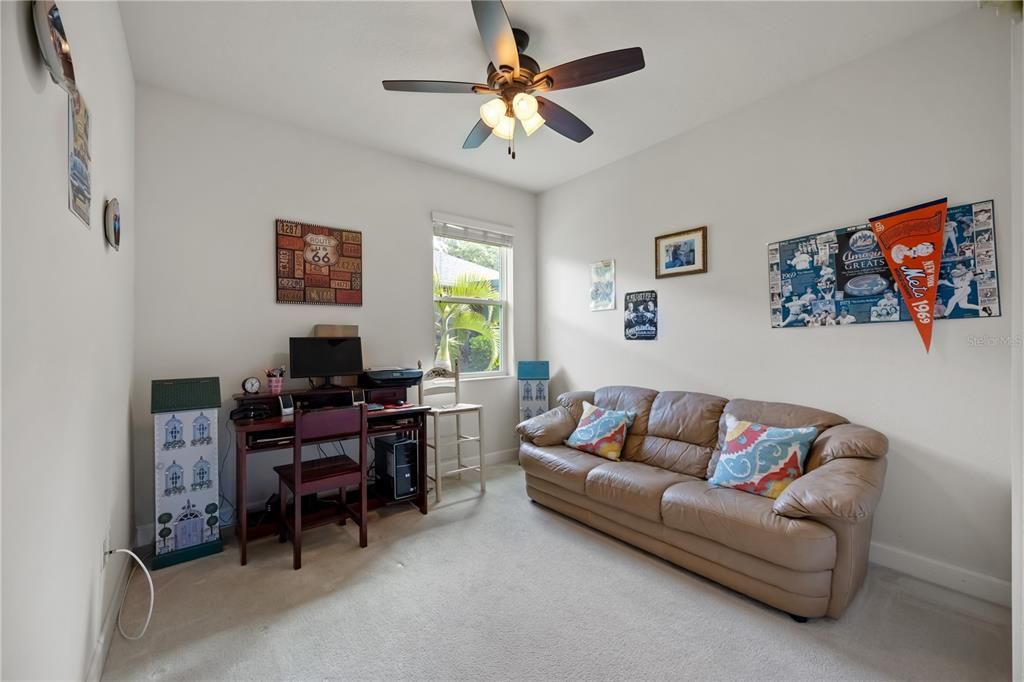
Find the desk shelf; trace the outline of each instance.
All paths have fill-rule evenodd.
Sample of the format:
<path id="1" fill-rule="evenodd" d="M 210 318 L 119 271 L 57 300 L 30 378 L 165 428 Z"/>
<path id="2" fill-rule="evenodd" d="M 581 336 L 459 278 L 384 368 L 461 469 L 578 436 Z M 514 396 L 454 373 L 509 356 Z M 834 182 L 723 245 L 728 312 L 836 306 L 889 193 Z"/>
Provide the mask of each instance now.
<path id="1" fill-rule="evenodd" d="M 324 506 L 315 511 L 303 514 L 302 529 L 306 530 L 338 522 L 342 524 L 349 519 L 353 518 L 340 503 L 338 494 L 320 496 L 317 503 Z M 249 518 L 260 518 L 257 522 L 248 525 L 247 536 L 249 542 L 278 534 L 280 523 L 277 510 L 266 512 L 261 508 L 251 508 L 248 512 Z M 418 504 L 416 496 L 397 500 L 389 498 L 384 490 L 378 491 L 378 484 L 374 482 L 368 485 L 368 497 L 367 510 L 372 511 L 385 507 L 408 504 L 414 507 Z M 358 504 L 358 490 L 346 491 L 346 503 L 350 505 Z M 293 504 L 289 502 L 287 514 L 292 514 Z M 235 530 L 237 537 L 238 527 L 236 523 Z"/>

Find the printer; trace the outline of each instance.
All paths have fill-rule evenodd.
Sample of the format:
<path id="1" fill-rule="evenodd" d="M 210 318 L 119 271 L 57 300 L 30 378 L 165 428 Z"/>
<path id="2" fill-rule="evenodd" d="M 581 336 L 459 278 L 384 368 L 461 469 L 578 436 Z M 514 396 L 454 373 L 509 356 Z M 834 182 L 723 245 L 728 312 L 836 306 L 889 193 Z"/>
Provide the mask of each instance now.
<path id="1" fill-rule="evenodd" d="M 364 370 L 360 376 L 359 385 L 364 388 L 410 388 L 417 385 L 422 381 L 423 370 L 392 367 L 394 368 L 373 368 Z"/>

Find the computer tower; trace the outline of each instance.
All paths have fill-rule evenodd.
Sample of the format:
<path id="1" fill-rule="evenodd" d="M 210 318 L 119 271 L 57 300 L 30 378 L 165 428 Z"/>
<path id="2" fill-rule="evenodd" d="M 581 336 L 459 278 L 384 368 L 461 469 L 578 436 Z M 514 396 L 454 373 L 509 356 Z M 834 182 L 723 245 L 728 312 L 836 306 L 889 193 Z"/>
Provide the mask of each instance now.
<path id="1" fill-rule="evenodd" d="M 418 491 L 418 473 L 417 441 L 398 436 L 381 436 L 374 439 L 375 460 L 374 467 L 376 480 L 379 491 L 396 500 L 415 496 Z"/>

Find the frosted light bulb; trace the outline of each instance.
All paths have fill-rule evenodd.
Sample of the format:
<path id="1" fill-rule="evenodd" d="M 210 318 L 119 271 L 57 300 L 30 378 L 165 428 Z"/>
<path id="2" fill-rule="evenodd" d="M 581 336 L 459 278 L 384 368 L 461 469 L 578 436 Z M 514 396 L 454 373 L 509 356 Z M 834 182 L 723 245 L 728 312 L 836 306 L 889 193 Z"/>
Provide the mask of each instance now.
<path id="1" fill-rule="evenodd" d="M 532 135 L 535 131 L 545 124 L 545 119 L 541 117 L 539 113 L 535 113 L 534 115 L 521 121 L 527 135 L 528 136 Z"/>
<path id="2" fill-rule="evenodd" d="M 515 126 L 515 118 L 508 116 L 503 116 L 501 119 L 493 129 L 493 133 L 498 137 L 505 140 L 511 140 L 514 134 Z"/>
<path id="3" fill-rule="evenodd" d="M 515 115 L 520 121 L 524 121 L 534 116 L 538 110 L 538 103 L 535 97 L 527 93 L 518 93 L 513 100 L 513 111 Z"/>
<path id="4" fill-rule="evenodd" d="M 484 103 L 480 108 L 480 117 L 488 127 L 495 128 L 506 114 L 507 108 L 505 101 L 499 98 L 495 98 Z"/>

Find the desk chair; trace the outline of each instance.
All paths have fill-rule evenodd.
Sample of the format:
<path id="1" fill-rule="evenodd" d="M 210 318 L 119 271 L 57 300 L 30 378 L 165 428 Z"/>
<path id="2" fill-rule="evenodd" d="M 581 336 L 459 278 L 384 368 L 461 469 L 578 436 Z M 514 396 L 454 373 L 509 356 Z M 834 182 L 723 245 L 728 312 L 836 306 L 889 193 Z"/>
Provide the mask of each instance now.
<path id="1" fill-rule="evenodd" d="M 273 468 L 279 477 L 280 530 L 279 541 L 283 543 L 290 537 L 293 544 L 293 566 L 295 570 L 301 569 L 302 529 L 302 496 L 332 490 L 338 490 L 340 510 L 359 523 L 360 547 L 367 547 L 367 406 L 363 404 L 358 406 L 307 411 L 296 410 L 294 416 L 294 434 L 293 463 Z M 343 455 L 302 462 L 302 446 L 308 444 L 340 440 L 346 438 L 359 438 L 359 460 L 355 462 Z M 353 510 L 345 501 L 345 487 L 359 485 L 359 510 Z M 288 519 L 285 488 L 292 491 L 294 499 L 292 519 Z"/>
<path id="2" fill-rule="evenodd" d="M 442 479 L 446 476 L 457 475 L 461 478 L 462 471 L 477 471 L 479 476 L 481 494 L 486 492 L 483 443 L 483 406 L 475 404 L 462 403 L 460 399 L 460 379 L 458 362 L 456 359 L 453 371 L 440 367 L 435 367 L 425 372 L 419 387 L 419 403 L 423 405 L 426 396 L 452 393 L 455 401 L 431 408 L 429 414 L 433 424 L 433 432 L 426 445 L 434 454 L 435 503 L 440 503 L 442 498 Z M 457 468 L 447 472 L 442 472 L 440 455 L 441 449 L 439 425 L 440 417 L 455 415 L 456 425 L 456 438 L 454 442 L 456 448 Z M 480 462 L 475 466 L 463 466 L 462 448 L 464 443 L 477 442 Z M 464 414 L 476 414 L 479 436 L 471 437 L 463 435 L 461 419 Z M 422 369 L 422 362 L 417 365 Z"/>

